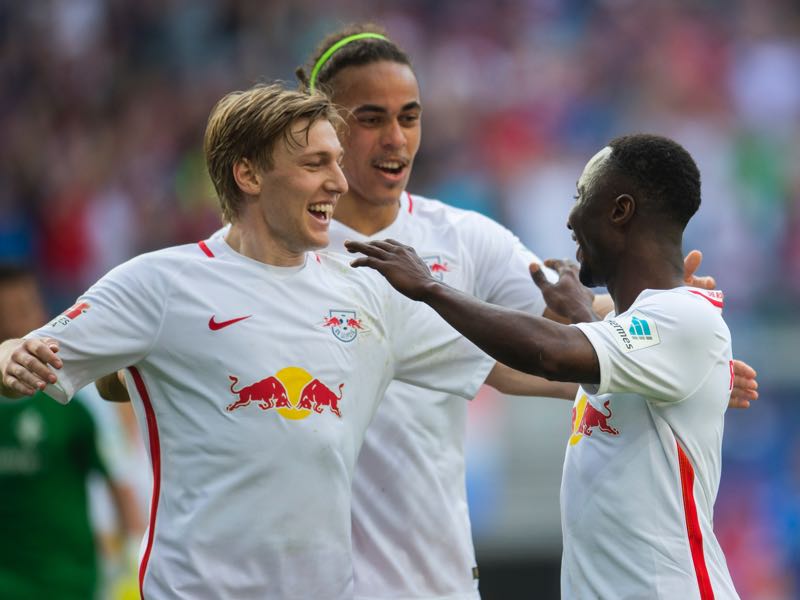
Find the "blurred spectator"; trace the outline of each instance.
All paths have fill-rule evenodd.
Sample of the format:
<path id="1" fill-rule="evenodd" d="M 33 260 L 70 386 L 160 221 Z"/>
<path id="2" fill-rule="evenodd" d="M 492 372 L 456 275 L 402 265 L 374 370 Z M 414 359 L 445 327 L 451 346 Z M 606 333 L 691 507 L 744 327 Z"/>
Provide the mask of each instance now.
<path id="1" fill-rule="evenodd" d="M 123 530 L 123 538 L 141 532 L 142 521 L 131 490 L 112 476 L 98 453 L 96 423 L 82 402 L 73 402 L 64 408 L 41 393 L 31 397 L 16 400 L 0 399 L 0 521 L 3 525 L 3 535 L 0 539 L 0 589 L 5 600 L 40 600 L 46 598 L 85 600 L 96 597 L 99 589 L 99 559 L 96 540 L 89 519 L 88 484 L 91 473 L 99 474 L 105 481 L 116 509 L 118 527 Z M 0 339 L 19 337 L 44 322 L 45 311 L 32 273 L 18 267 L 0 265 Z"/>

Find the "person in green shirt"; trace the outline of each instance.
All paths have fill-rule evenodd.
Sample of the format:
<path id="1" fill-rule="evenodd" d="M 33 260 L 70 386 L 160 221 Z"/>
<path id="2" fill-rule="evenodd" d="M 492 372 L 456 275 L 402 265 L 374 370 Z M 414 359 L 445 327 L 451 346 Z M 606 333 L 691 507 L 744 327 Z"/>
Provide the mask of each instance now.
<path id="1" fill-rule="evenodd" d="M 81 402 L 73 402 L 66 406 L 59 405 L 40 392 L 33 396 L 16 400 L 4 399 L 0 402 L 0 528 L 0 596 L 5 600 L 40 600 L 54 598 L 61 600 L 87 600 L 97 597 L 99 584 L 97 545 L 89 514 L 88 479 L 92 473 L 97 473 L 108 483 L 112 499 L 123 522 L 130 521 L 129 492 L 111 477 L 98 451 L 96 426 L 91 413 Z M 0 339 L 18 337 L 45 321 L 45 312 L 37 284 L 31 272 L 19 266 L 0 265 Z"/>

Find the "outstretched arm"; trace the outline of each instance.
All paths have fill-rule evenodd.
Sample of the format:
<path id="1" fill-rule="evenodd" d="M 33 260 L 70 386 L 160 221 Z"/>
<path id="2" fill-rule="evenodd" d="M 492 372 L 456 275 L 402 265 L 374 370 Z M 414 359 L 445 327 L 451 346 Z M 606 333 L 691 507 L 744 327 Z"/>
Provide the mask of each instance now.
<path id="1" fill-rule="evenodd" d="M 600 379 L 599 364 L 594 348 L 580 330 L 521 312 L 488 304 L 447 286 L 432 277 L 428 269 L 411 248 L 392 240 L 367 242 L 346 242 L 348 251 L 364 253 L 364 257 L 355 259 L 351 264 L 355 267 L 367 266 L 376 269 L 400 292 L 412 299 L 427 303 L 456 329 L 492 357 L 511 368 L 551 380 L 590 383 L 598 383 Z"/>

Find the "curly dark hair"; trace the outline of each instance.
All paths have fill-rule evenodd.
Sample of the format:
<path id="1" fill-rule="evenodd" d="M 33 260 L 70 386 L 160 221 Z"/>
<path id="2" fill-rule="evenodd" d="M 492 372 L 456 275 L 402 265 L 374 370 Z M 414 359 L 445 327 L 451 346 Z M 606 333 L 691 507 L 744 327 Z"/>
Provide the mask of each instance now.
<path id="1" fill-rule="evenodd" d="M 688 151 L 675 141 L 665 137 L 648 134 L 635 134 L 615 138 L 608 144 L 612 149 L 608 164 L 631 179 L 641 192 L 645 200 L 644 208 L 652 210 L 671 218 L 684 227 L 699 208 L 701 201 L 701 189 L 700 172 L 694 160 Z"/>
<path id="2" fill-rule="evenodd" d="M 350 66 L 361 66 L 381 61 L 389 61 L 411 66 L 410 60 L 406 53 L 392 41 L 373 38 L 368 38 L 353 41 L 338 49 L 326 62 L 318 74 L 316 79 L 315 86 L 329 95 L 331 91 L 327 85 L 334 76 L 343 69 Z M 324 53 L 337 42 L 349 36 L 361 33 L 376 33 L 386 36 L 385 29 L 372 23 L 359 23 L 349 25 L 325 37 L 311 56 L 307 64 L 296 69 L 295 73 L 299 82 L 301 91 L 309 91 L 309 78 L 315 64 Z"/>

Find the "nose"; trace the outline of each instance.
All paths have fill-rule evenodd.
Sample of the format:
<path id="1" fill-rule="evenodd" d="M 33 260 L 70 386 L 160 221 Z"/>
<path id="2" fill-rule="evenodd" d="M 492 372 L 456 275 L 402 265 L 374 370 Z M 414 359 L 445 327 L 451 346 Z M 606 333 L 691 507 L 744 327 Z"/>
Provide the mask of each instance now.
<path id="1" fill-rule="evenodd" d="M 383 130 L 381 142 L 383 146 L 395 149 L 404 147 L 407 142 L 403 129 L 397 119 L 391 119 Z"/>
<path id="2" fill-rule="evenodd" d="M 348 183 L 341 167 L 338 163 L 333 163 L 333 165 L 330 178 L 328 180 L 328 184 L 327 189 L 332 192 L 341 195 L 347 192 L 348 188 Z"/>

